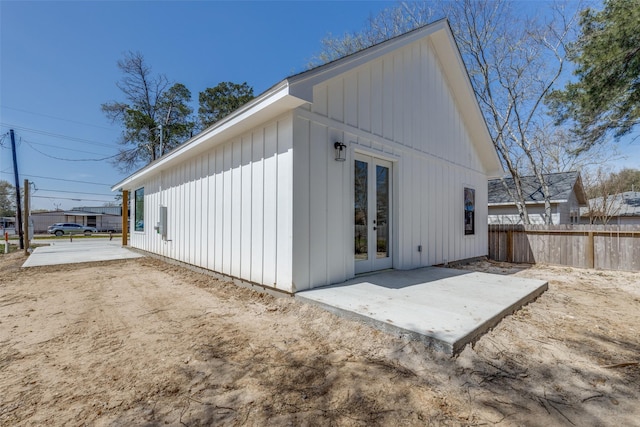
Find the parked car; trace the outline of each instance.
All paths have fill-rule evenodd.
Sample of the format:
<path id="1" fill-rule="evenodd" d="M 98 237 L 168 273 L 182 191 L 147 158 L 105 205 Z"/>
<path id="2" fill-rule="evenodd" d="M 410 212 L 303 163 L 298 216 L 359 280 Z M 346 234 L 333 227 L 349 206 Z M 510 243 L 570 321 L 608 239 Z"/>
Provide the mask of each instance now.
<path id="1" fill-rule="evenodd" d="M 80 234 L 91 235 L 92 233 L 96 233 L 99 231 L 94 227 L 89 227 L 74 223 L 57 223 L 48 227 L 47 232 L 50 234 L 54 234 L 57 236 L 61 236 L 65 234 Z"/>

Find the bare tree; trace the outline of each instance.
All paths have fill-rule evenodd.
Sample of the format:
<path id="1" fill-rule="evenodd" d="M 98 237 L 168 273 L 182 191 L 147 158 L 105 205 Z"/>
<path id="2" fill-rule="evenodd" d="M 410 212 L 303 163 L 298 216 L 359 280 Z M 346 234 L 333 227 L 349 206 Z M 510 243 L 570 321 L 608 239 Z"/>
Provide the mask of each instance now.
<path id="1" fill-rule="evenodd" d="M 109 119 L 122 125 L 124 129 L 119 143 L 123 146 L 114 162 L 120 170 L 129 171 L 139 165 L 152 162 L 187 139 L 195 125 L 191 117 L 192 109 L 188 105 L 191 98 L 190 92 L 183 84 L 173 84 L 163 75 L 153 75 L 150 67 L 146 63 L 142 54 L 138 52 L 128 52 L 116 63 L 124 75 L 117 86 L 125 96 L 125 102 L 116 101 L 102 104 L 101 109 Z"/>
<path id="2" fill-rule="evenodd" d="M 552 3 L 545 17 L 527 17 L 513 11 L 514 4 L 507 1 L 479 1 L 465 0 L 448 6 L 448 16 L 456 23 L 453 28 L 467 65 L 474 89 L 483 111 L 496 148 L 506 169 L 514 180 L 515 193 L 511 194 L 523 223 L 528 224 L 529 220 L 520 177 L 529 173 L 535 176 L 541 186 L 545 207 L 544 217 L 545 223 L 550 224 L 552 220 L 550 194 L 545 178 L 544 158 L 538 150 L 545 125 L 550 122 L 543 100 L 563 74 L 567 42 L 571 39 L 577 16 L 575 12 L 568 14 L 562 4 Z"/>
<path id="3" fill-rule="evenodd" d="M 615 216 L 619 214 L 622 207 L 621 193 L 625 190 L 620 180 L 611 179 L 612 175 L 611 171 L 603 167 L 597 167 L 599 168 L 583 174 L 583 181 L 585 185 L 588 201 L 587 213 L 590 224 L 600 223 L 606 225 Z"/>
<path id="4" fill-rule="evenodd" d="M 400 2 L 395 6 L 386 8 L 377 15 L 369 18 L 364 28 L 355 32 L 346 33 L 341 36 L 334 36 L 330 34 L 321 40 L 322 48 L 321 52 L 314 56 L 308 64 L 310 68 L 329 62 L 359 51 L 393 37 L 427 24 L 432 21 L 436 12 L 429 2 Z"/>
<path id="5" fill-rule="evenodd" d="M 567 43 L 573 39 L 579 5 L 571 2 L 572 10 L 567 10 L 563 3 L 548 3 L 544 13 L 528 17 L 515 3 L 504 0 L 463 0 L 454 2 L 443 1 L 414 3 L 402 2 L 369 21 L 367 28 L 361 32 L 346 35 L 342 38 L 329 37 L 322 41 L 325 50 L 316 59 L 320 61 L 331 60 L 395 36 L 409 29 L 423 25 L 436 18 L 444 16 L 449 20 L 497 151 L 505 168 L 514 181 L 515 191 L 510 191 L 523 223 L 528 224 L 529 220 L 520 178 L 525 172 L 534 175 L 540 181 L 545 200 L 545 223 L 551 223 L 551 207 L 549 190 L 544 178 L 545 171 L 540 162 L 541 157 L 537 150 L 542 129 L 551 121 L 543 101 L 553 87 L 563 75 Z"/>
<path id="6" fill-rule="evenodd" d="M 537 158 L 537 162 L 544 174 L 571 171 L 578 171 L 586 173 L 594 171 L 604 164 L 609 164 L 625 157 L 619 153 L 616 146 L 612 144 L 605 144 L 594 146 L 587 150 L 580 150 L 581 143 L 571 136 L 569 130 L 563 127 L 558 127 L 550 122 L 539 128 L 531 140 L 532 144 L 532 153 Z M 527 175 L 533 175 L 533 172 L 525 166 L 521 172 Z"/>

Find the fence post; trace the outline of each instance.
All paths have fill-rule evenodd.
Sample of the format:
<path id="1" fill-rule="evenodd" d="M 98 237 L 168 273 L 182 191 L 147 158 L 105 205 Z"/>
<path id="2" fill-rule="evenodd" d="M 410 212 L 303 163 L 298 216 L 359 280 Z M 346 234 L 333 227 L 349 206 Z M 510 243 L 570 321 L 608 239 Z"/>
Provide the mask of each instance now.
<path id="1" fill-rule="evenodd" d="M 595 268 L 595 264 L 594 243 L 594 235 L 593 231 L 589 231 L 588 234 L 587 251 L 587 266 L 590 268 Z"/>
<path id="2" fill-rule="evenodd" d="M 507 259 L 506 261 L 510 263 L 513 262 L 513 230 L 508 228 L 507 233 Z"/>

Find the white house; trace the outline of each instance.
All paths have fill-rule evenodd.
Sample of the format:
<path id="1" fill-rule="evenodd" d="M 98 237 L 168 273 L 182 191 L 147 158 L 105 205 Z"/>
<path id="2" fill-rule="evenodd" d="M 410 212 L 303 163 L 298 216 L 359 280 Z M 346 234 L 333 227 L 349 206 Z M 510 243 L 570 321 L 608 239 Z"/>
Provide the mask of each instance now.
<path id="1" fill-rule="evenodd" d="M 447 20 L 441 20 L 331 63 L 287 78 L 179 147 L 112 187 L 132 192 L 131 246 L 259 285 L 291 293 L 343 281 L 359 273 L 385 269 L 409 269 L 476 257 L 487 254 L 487 178 L 503 173 Z"/>
<path id="2" fill-rule="evenodd" d="M 33 229 L 35 233 L 46 233 L 49 226 L 55 223 L 77 223 L 84 226 L 94 227 L 103 232 L 112 231 L 119 232 L 122 230 L 121 211 L 121 206 L 113 207 L 75 207 L 68 211 L 33 212 L 30 216 L 33 223 Z"/>
<path id="3" fill-rule="evenodd" d="M 594 198 L 589 200 L 589 206 L 581 209 L 581 222 L 587 224 L 591 222 L 597 224 L 601 224 L 605 221 L 607 225 L 640 225 L 640 192 L 632 191 L 628 191 L 603 197 Z"/>
<path id="4" fill-rule="evenodd" d="M 553 225 L 564 224 L 577 224 L 580 220 L 580 208 L 587 205 L 587 198 L 579 172 L 575 171 L 545 174 L 544 179 L 549 191 L 549 199 L 551 207 L 551 220 Z M 513 178 L 489 179 L 488 186 L 488 200 L 489 204 L 488 215 L 489 224 L 522 224 L 515 201 L 511 195 L 516 193 Z M 530 224 L 545 224 L 545 200 L 543 188 L 536 176 L 522 176 L 520 180 Z"/>

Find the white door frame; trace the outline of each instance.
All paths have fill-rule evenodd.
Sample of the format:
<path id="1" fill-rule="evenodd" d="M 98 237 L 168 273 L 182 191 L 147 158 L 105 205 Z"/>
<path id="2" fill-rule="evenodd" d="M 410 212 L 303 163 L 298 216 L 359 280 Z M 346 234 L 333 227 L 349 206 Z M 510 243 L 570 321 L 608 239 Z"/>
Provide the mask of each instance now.
<path id="1" fill-rule="evenodd" d="M 392 268 L 393 264 L 394 236 L 393 218 L 394 212 L 394 198 L 393 194 L 394 188 L 393 178 L 394 174 L 394 162 L 365 153 L 355 152 L 351 166 L 353 175 L 351 190 L 353 207 L 351 219 L 354 239 L 351 253 L 354 258 L 354 270 L 355 274 Z M 356 174 L 356 162 L 363 162 L 367 164 L 366 173 L 366 201 L 360 196 L 361 204 L 366 204 L 366 209 L 360 208 L 360 212 L 356 212 L 357 205 L 356 194 L 356 186 L 358 178 Z M 386 212 L 379 210 L 377 205 L 378 189 L 378 181 L 377 176 L 378 172 L 382 172 L 386 167 L 386 187 L 387 195 Z M 387 243 L 379 253 L 379 240 Z M 381 188 L 384 194 L 384 180 Z"/>

